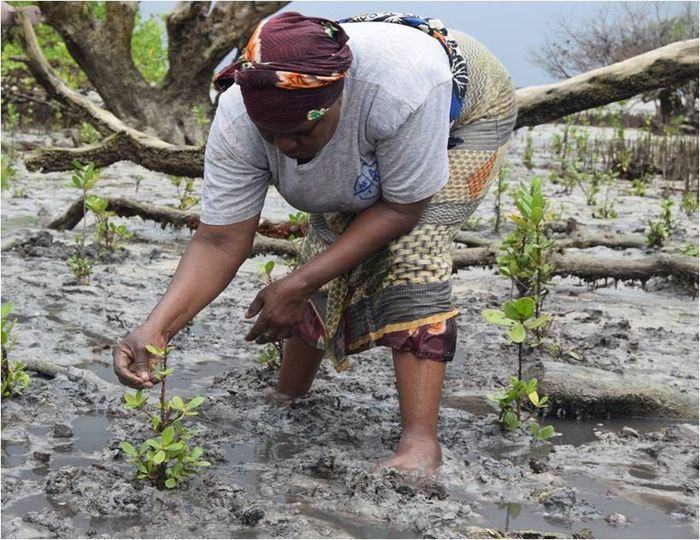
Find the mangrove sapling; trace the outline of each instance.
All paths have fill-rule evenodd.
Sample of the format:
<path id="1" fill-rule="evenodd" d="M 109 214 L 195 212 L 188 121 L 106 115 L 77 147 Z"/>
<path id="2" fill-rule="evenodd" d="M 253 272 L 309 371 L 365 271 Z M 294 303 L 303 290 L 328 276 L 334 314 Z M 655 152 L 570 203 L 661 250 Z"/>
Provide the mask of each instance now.
<path id="1" fill-rule="evenodd" d="M 550 218 L 549 202 L 543 197 L 541 177 L 534 177 L 529 186 L 521 183 L 515 198 L 515 203 L 519 213 L 510 216 L 517 228 L 507 236 L 500 247 L 505 253 L 496 259 L 501 275 L 509 278 L 513 287 L 517 288 L 519 296 L 531 295 L 535 298 L 537 316 L 548 291 L 547 286 L 554 268 L 548 261 L 554 242 L 547 237 L 546 223 Z"/>
<path id="2" fill-rule="evenodd" d="M 88 145 L 94 144 L 100 141 L 102 137 L 98 131 L 94 127 L 91 123 L 87 122 L 82 122 L 78 131 L 78 136 L 81 143 Z"/>
<path id="3" fill-rule="evenodd" d="M 135 192 L 138 192 L 142 181 L 144 180 L 144 176 L 139 174 L 131 176 L 135 182 Z"/>
<path id="4" fill-rule="evenodd" d="M 681 253 L 686 256 L 693 257 L 698 257 L 699 253 L 698 246 L 690 242 L 686 242 L 681 248 Z"/>
<path id="5" fill-rule="evenodd" d="M 276 371 L 281 366 L 283 351 L 283 345 L 282 341 L 275 341 L 275 342 L 268 344 L 258 358 L 259 363 Z M 266 286 L 271 284 L 273 282 L 272 273 L 275 267 L 275 263 L 273 260 L 269 260 L 264 263 L 258 263 L 257 268 L 263 279 Z"/>
<path id="6" fill-rule="evenodd" d="M 617 217 L 617 213 L 614 207 L 617 201 L 613 194 L 611 197 L 612 189 L 609 185 L 606 189 L 604 198 L 602 202 L 596 206 L 592 212 L 592 217 L 603 219 L 613 219 Z"/>
<path id="7" fill-rule="evenodd" d="M 109 204 L 108 200 L 96 195 L 88 195 L 86 202 L 86 207 L 93 212 L 97 220 L 96 235 L 96 241 L 107 252 L 114 252 L 121 245 L 119 241 L 131 238 L 134 234 L 123 224 L 117 225 L 109 219 L 114 217 L 115 213 L 107 210 Z"/>
<path id="8" fill-rule="evenodd" d="M 683 194 L 681 205 L 682 209 L 688 217 L 691 217 L 695 211 L 697 211 L 699 206 L 698 199 L 698 192 L 692 192 L 688 191 Z"/>
<path id="9" fill-rule="evenodd" d="M 664 226 L 670 235 L 676 229 L 678 224 L 676 220 L 673 218 L 673 214 L 672 210 L 673 206 L 673 201 L 669 198 L 663 198 L 661 201 L 661 219 Z"/>
<path id="10" fill-rule="evenodd" d="M 205 397 L 197 396 L 186 403 L 180 396 L 173 396 L 170 400 L 166 400 L 166 379 L 175 371 L 167 366 L 167 357 L 172 348 L 168 346 L 164 349 L 149 344 L 146 348 L 149 353 L 161 359 L 161 362 L 155 365 L 153 371 L 156 378 L 160 383 L 159 401 L 155 408 L 140 389 L 134 394 L 125 394 L 124 399 L 126 409 L 143 411 L 151 429 L 156 433 L 155 437 L 147 439 L 137 448 L 129 441 L 121 441 L 120 446 L 137 468 L 137 478 L 149 481 L 159 489 L 172 489 L 182 480 L 196 473 L 199 468 L 209 466 L 209 462 L 202 460 L 203 451 L 201 447 L 190 448 L 189 441 L 195 432 L 184 426 L 183 419 L 197 415 L 196 409 L 204 402 Z"/>
<path id="11" fill-rule="evenodd" d="M 494 230 L 496 234 L 500 233 L 502 209 L 502 196 L 508 187 L 508 180 L 510 169 L 510 163 L 504 163 L 499 171 L 495 197 L 494 212 L 495 213 Z"/>
<path id="12" fill-rule="evenodd" d="M 523 351 L 523 346 L 528 336 L 528 331 L 537 331 L 546 325 L 551 319 L 551 314 L 535 315 L 536 305 L 535 300 L 529 297 L 523 297 L 513 301 L 509 301 L 505 303 L 503 310 L 487 309 L 482 311 L 482 316 L 487 322 L 507 328 L 507 335 L 511 342 L 518 345 L 518 377 L 509 377 L 509 384 L 498 392 L 487 397 L 491 400 L 498 402 L 500 411 L 497 423 L 510 430 L 518 430 L 522 423 L 530 420 L 531 435 L 539 439 L 549 439 L 555 431 L 552 426 L 541 427 L 537 422 L 530 419 L 533 413 L 527 410 L 528 402 L 532 404 L 536 411 L 547 406 L 549 399 L 545 396 L 539 396 L 537 392 L 537 379 L 533 378 L 528 381 L 522 381 Z M 527 411 L 527 416 L 523 419 L 523 411 Z"/>
<path id="13" fill-rule="evenodd" d="M 177 208 L 184 211 L 194 206 L 200 201 L 200 197 L 196 196 L 195 193 L 194 183 L 195 179 L 178 176 L 170 176 L 171 183 L 176 187 L 178 202 Z"/>
<path id="14" fill-rule="evenodd" d="M 646 193 L 646 190 L 648 186 L 648 182 L 643 178 L 642 178 L 632 180 L 632 187 L 629 191 L 629 194 L 633 196 L 644 197 Z"/>
<path id="15" fill-rule="evenodd" d="M 85 285 L 89 283 L 89 277 L 92 273 L 92 260 L 85 254 L 85 249 L 87 218 L 87 205 L 88 193 L 95 185 L 99 177 L 99 170 L 96 169 L 93 163 L 83 164 L 77 160 L 72 161 L 73 168 L 72 181 L 72 185 L 81 190 L 82 194 L 83 208 L 83 220 L 82 234 L 75 234 L 74 239 L 77 245 L 76 250 L 69 258 L 67 262 L 69 268 L 80 284 Z"/>
<path id="16" fill-rule="evenodd" d="M 647 248 L 657 248 L 662 247 L 669 234 L 663 222 L 659 220 L 650 220 L 647 222 L 646 241 Z"/>
<path id="17" fill-rule="evenodd" d="M 15 198 L 26 198 L 26 191 L 16 184 L 17 172 L 14 159 L 10 153 L 1 155 L 1 167 L 0 176 L 1 188 L 3 192 L 12 189 L 11 197 Z"/>
<path id="18" fill-rule="evenodd" d="M 15 321 L 8 319 L 13 307 L 13 303 L 6 303 L 1 305 L 1 324 L 0 359 L 1 393 L 2 398 L 21 394 L 23 390 L 29 386 L 31 381 L 29 375 L 24 371 L 25 365 L 19 362 L 11 361 L 9 355 L 14 346 L 15 342 L 12 332 L 14 328 Z"/>

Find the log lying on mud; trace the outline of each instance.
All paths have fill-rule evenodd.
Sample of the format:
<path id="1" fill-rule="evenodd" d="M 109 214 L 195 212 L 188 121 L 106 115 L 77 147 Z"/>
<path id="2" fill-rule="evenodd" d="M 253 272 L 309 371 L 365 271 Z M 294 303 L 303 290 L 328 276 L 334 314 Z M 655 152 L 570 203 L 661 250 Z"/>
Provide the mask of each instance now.
<path id="1" fill-rule="evenodd" d="M 127 125 L 114 115 L 68 87 L 55 73 L 42 53 L 30 20 L 18 10 L 15 21 L 18 27 L 17 37 L 28 59 L 27 64 L 34 77 L 46 89 L 50 96 L 72 112 L 89 120 L 106 139 L 97 145 L 75 149 L 54 148 L 36 151 L 26 162 L 27 170 L 60 171 L 70 170 L 72 160 L 92 161 L 99 166 L 105 166 L 120 160 L 128 159 L 155 171 L 200 178 L 203 173 L 204 147 L 173 145 Z M 675 43 L 606 67 L 591 71 L 552 85 L 521 88 L 515 92 L 519 111 L 515 127 L 532 126 L 552 121 L 569 114 L 624 99 L 654 89 L 677 86 L 698 77 L 698 39 Z"/>
<path id="2" fill-rule="evenodd" d="M 593 233 L 581 232 L 573 236 L 567 238 L 555 240 L 554 249 L 577 248 L 582 249 L 594 247 L 607 247 L 613 249 L 618 249 L 637 248 L 642 249 L 646 248 L 646 239 L 644 235 L 628 234 L 619 235 L 611 233 Z M 454 238 L 455 242 L 471 247 L 490 247 L 493 243 L 496 250 L 501 242 L 495 242 L 464 231 L 459 231 Z"/>
<path id="3" fill-rule="evenodd" d="M 651 382 L 649 378 L 630 374 L 621 375 L 597 368 L 567 364 L 558 362 L 543 362 L 538 366 L 529 368 L 528 376 L 538 378 L 538 392 L 549 397 L 550 409 L 555 412 L 561 410 L 568 415 L 602 417 L 611 416 L 635 416 L 698 419 L 698 392 L 680 392 L 666 384 Z"/>
<path id="4" fill-rule="evenodd" d="M 114 212 L 117 216 L 124 217 L 138 216 L 145 220 L 153 220 L 164 226 L 170 225 L 177 228 L 186 227 L 192 230 L 197 228 L 199 224 L 199 214 L 167 207 L 150 205 L 130 199 L 110 197 L 104 197 L 108 202 L 107 210 Z M 70 230 L 79 224 L 84 215 L 83 196 L 75 200 L 64 214 L 48 224 L 47 228 L 58 230 Z"/>
<path id="5" fill-rule="evenodd" d="M 656 276 L 674 276 L 687 283 L 698 283 L 698 259 L 681 255 L 661 253 L 633 259 L 560 253 L 554 255 L 550 261 L 555 265 L 554 275 L 578 277 L 587 281 L 603 279 L 646 281 Z M 171 208 L 149 205 L 128 199 L 109 197 L 107 209 L 122 217 L 137 216 L 167 225 L 196 229 L 199 224 L 199 215 L 193 212 L 187 212 Z M 482 246 L 452 250 L 453 271 L 474 266 L 494 266 L 499 252 L 500 242 L 487 242 L 463 231 L 455 238 Z M 643 237 L 637 235 L 579 234 L 573 237 L 556 241 L 555 246 L 561 248 L 583 248 L 595 246 L 604 246 L 623 249 L 628 247 L 641 248 L 644 243 Z M 298 250 L 287 240 L 267 238 L 257 234 L 252 254 L 273 253 L 282 256 L 295 256 Z M 82 197 L 76 200 L 65 214 L 48 224 L 50 229 L 65 230 L 74 228 L 83 217 Z"/>
<path id="6" fill-rule="evenodd" d="M 82 381 L 91 384 L 104 391 L 112 390 L 117 391 L 121 391 L 117 385 L 104 380 L 90 370 L 82 369 L 71 366 L 61 366 L 49 361 L 38 359 L 31 359 L 23 362 L 26 366 L 26 370 L 33 372 L 51 379 L 55 378 L 57 375 L 62 374 L 72 381 Z"/>

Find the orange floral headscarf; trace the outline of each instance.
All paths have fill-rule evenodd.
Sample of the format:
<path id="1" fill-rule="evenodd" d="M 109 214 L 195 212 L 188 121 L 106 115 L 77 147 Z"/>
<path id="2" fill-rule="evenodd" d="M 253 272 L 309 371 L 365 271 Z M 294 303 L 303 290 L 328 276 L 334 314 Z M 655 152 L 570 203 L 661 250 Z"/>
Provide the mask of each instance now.
<path id="1" fill-rule="evenodd" d="M 215 85 L 221 92 L 235 83 L 240 86 L 246 108 L 251 118 L 258 121 L 297 122 L 318 118 L 334 103 L 342 91 L 344 77 L 352 62 L 352 54 L 347 44 L 348 36 L 338 24 L 326 19 L 304 16 L 295 12 L 288 12 L 276 16 L 260 23 L 251 37 L 241 57 L 217 75 L 214 80 Z"/>

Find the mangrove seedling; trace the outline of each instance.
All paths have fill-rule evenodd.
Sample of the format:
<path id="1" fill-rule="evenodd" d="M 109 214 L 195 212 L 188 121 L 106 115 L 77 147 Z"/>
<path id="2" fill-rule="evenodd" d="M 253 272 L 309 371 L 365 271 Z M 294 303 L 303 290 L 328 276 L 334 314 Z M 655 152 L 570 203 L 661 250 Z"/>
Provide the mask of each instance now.
<path id="1" fill-rule="evenodd" d="M 135 180 L 135 192 L 138 192 L 140 188 L 141 183 L 144 179 L 143 175 L 138 174 L 131 177 Z"/>
<path id="2" fill-rule="evenodd" d="M 524 297 L 514 301 L 506 302 L 503 310 L 487 309 L 482 311 L 482 316 L 487 322 L 507 328 L 507 336 L 513 343 L 518 345 L 518 376 L 509 378 L 509 385 L 496 393 L 486 397 L 499 403 L 500 412 L 497 422 L 507 429 L 515 430 L 520 428 L 522 422 L 531 419 L 532 411 L 523 419 L 523 411 L 527 409 L 528 400 L 536 410 L 544 408 L 548 403 L 548 398 L 544 396 L 540 397 L 537 392 L 537 380 L 533 378 L 526 382 L 522 380 L 523 344 L 527 339 L 528 331 L 535 331 L 547 324 L 551 319 L 551 314 L 545 314 L 535 317 L 535 301 L 529 297 Z M 540 427 L 536 421 L 532 420 L 530 424 L 531 434 L 538 439 L 549 439 L 555 431 L 552 426 Z"/>
<path id="3" fill-rule="evenodd" d="M 699 253 L 698 246 L 690 242 L 686 242 L 681 248 L 681 253 L 686 256 L 693 257 L 698 257 Z"/>
<path id="4" fill-rule="evenodd" d="M 194 206 L 200 201 L 200 197 L 196 196 L 195 193 L 194 183 L 195 179 L 177 176 L 170 176 L 171 183 L 176 187 L 178 202 L 177 208 L 184 211 Z"/>
<path id="5" fill-rule="evenodd" d="M 662 222 L 669 234 L 673 232 L 677 227 L 677 223 L 673 216 L 672 207 L 673 209 L 673 203 L 672 199 L 668 198 L 663 198 L 661 201 L 661 211 L 662 209 L 661 218 Z"/>
<path id="6" fill-rule="evenodd" d="M 528 335 L 528 330 L 533 331 L 540 329 L 551 320 L 551 315 L 546 313 L 540 315 L 536 314 L 536 303 L 534 299 L 530 297 L 523 297 L 513 301 L 507 301 L 504 305 L 503 310 L 493 309 L 487 309 L 482 311 L 482 316 L 487 322 L 508 328 L 507 329 L 507 335 L 512 342 L 518 346 L 518 379 L 522 379 L 523 345 Z"/>
<path id="7" fill-rule="evenodd" d="M 189 441 L 195 432 L 184 426 L 183 422 L 185 418 L 197 415 L 196 409 L 204 402 L 205 398 L 198 395 L 186 403 L 179 395 L 166 400 L 166 379 L 175 371 L 167 366 L 167 357 L 172 348 L 168 347 L 162 349 L 153 345 L 147 345 L 147 351 L 161 360 L 153 369 L 155 377 L 160 383 L 159 401 L 155 408 L 141 390 L 124 396 L 125 408 L 142 411 L 147 418 L 150 427 L 157 436 L 145 440 L 138 448 L 128 441 L 122 441 L 119 445 L 137 469 L 137 478 L 149 481 L 159 489 L 172 489 L 182 480 L 196 473 L 199 468 L 209 466 L 210 463 L 201 459 L 204 452 L 201 447 L 190 448 Z"/>
<path id="8" fill-rule="evenodd" d="M 662 247 L 669 234 L 663 222 L 659 220 L 649 220 L 647 224 L 646 239 L 646 245 L 650 248 L 657 248 Z"/>
<path id="9" fill-rule="evenodd" d="M 83 211 L 83 222 L 82 233 L 75 235 L 74 239 L 77 245 L 75 253 L 69 257 L 67 263 L 69 268 L 80 284 L 85 285 L 89 283 L 89 277 L 92 273 L 92 260 L 86 255 L 85 250 L 87 219 L 87 205 L 88 193 L 95 185 L 99 177 L 99 170 L 96 169 L 93 163 L 84 164 L 77 160 L 72 161 L 73 170 L 72 179 L 72 185 L 82 191 Z"/>
<path id="10" fill-rule="evenodd" d="M 109 252 L 113 252 L 121 245 L 119 241 L 129 239 L 134 235 L 124 224 L 118 225 L 109 220 L 114 217 L 115 213 L 107 210 L 109 204 L 108 200 L 96 195 L 88 195 L 86 202 L 86 206 L 95 216 L 97 221 L 96 236 L 97 243 L 102 246 L 105 251 Z"/>
<path id="11" fill-rule="evenodd" d="M 268 345 L 258 357 L 258 363 L 276 370 L 280 367 L 283 353 L 283 345 L 282 341 L 277 341 Z M 269 285 L 273 282 L 272 273 L 275 267 L 275 263 L 273 260 L 269 260 L 264 263 L 258 263 L 257 268 L 263 278 L 264 284 Z"/>
<path id="12" fill-rule="evenodd" d="M 8 319 L 14 305 L 10 302 L 1 305 L 1 342 L 0 346 L 1 356 L 0 360 L 1 392 L 2 398 L 21 394 L 23 390 L 29 386 L 31 381 L 29 376 L 24 370 L 26 366 L 20 362 L 10 361 L 9 355 L 14 345 L 14 339 L 12 335 L 15 321 Z"/>
<path id="13" fill-rule="evenodd" d="M 501 246 L 504 254 L 496 258 L 500 274 L 509 278 L 513 287 L 517 288 L 519 296 L 532 295 L 535 299 L 537 316 L 548 292 L 547 285 L 554 267 L 547 261 L 552 250 L 553 241 L 547 238 L 545 225 L 550 216 L 549 203 L 543 196 L 541 178 L 535 176 L 529 186 L 521 183 L 515 198 L 515 204 L 520 213 L 509 216 L 516 225 L 516 229 L 507 236 Z"/>
<path id="14" fill-rule="evenodd" d="M 646 193 L 646 190 L 649 184 L 642 178 L 632 180 L 632 187 L 628 193 L 633 196 L 644 197 Z"/>
<path id="15" fill-rule="evenodd" d="M 695 211 L 697 211 L 699 206 L 697 193 L 688 191 L 684 193 L 682 198 L 681 205 L 682 209 L 688 217 L 691 217 Z"/>

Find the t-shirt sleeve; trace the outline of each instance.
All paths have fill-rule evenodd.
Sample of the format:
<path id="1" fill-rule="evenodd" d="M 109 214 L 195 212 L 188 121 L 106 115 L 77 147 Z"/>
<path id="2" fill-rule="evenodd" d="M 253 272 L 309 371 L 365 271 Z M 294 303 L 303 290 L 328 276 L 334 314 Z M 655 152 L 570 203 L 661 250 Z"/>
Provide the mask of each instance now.
<path id="1" fill-rule="evenodd" d="M 449 179 L 447 148 L 449 133 L 449 117 L 451 93 L 451 82 L 446 82 L 434 88 L 419 107 L 403 122 L 394 135 L 377 142 L 376 151 L 383 199 L 391 202 L 407 204 L 419 201 L 433 195 L 445 185 Z"/>
<path id="2" fill-rule="evenodd" d="M 224 225 L 241 222 L 261 212 L 269 184 L 270 173 L 263 158 L 254 159 L 249 151 L 251 142 L 249 138 L 252 134 L 231 122 L 226 122 L 221 116 L 217 116 L 212 124 L 207 143 L 205 153 L 201 222 L 212 225 Z"/>

